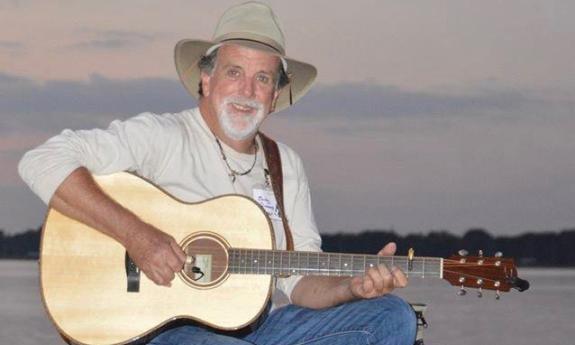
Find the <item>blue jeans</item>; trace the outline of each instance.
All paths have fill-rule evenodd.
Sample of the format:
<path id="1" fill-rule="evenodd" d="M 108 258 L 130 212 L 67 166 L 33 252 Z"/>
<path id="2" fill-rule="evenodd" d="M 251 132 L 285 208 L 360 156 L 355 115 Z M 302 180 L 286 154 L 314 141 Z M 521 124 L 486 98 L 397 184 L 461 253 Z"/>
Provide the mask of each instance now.
<path id="1" fill-rule="evenodd" d="M 266 345 L 352 345 L 358 344 L 373 345 L 414 345 L 416 330 L 416 319 L 415 314 L 411 306 L 401 299 L 393 295 L 386 295 L 375 299 L 355 301 L 331 308 L 317 310 L 304 308 L 293 305 L 289 305 L 273 311 L 257 329 L 249 334 L 238 337 L 231 336 L 224 333 L 216 333 L 212 330 L 201 327 L 187 325 L 165 331 L 151 341 L 148 345 L 247 345 L 251 344 Z"/>

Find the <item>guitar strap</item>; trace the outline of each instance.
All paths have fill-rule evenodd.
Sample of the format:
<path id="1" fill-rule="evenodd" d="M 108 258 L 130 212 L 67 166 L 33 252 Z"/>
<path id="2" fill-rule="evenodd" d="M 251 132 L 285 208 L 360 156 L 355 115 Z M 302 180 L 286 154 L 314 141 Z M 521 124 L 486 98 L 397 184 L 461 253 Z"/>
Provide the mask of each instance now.
<path id="1" fill-rule="evenodd" d="M 279 150 L 276 142 L 260 132 L 259 133 L 271 180 L 271 183 L 275 198 L 279 208 L 285 234 L 287 244 L 286 245 L 288 251 L 293 251 L 294 247 L 291 231 L 285 214 L 283 192 L 283 175 Z"/>

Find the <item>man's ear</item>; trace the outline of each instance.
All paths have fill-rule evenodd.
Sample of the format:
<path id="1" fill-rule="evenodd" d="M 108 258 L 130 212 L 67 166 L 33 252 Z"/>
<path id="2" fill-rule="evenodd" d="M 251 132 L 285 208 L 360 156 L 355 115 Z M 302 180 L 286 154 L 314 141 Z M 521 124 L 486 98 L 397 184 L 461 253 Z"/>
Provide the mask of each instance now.
<path id="1" fill-rule="evenodd" d="M 200 79 L 202 87 L 202 92 L 204 97 L 205 97 L 209 96 L 210 90 L 210 86 L 209 88 L 211 76 L 204 72 L 201 72 L 200 77 Z"/>

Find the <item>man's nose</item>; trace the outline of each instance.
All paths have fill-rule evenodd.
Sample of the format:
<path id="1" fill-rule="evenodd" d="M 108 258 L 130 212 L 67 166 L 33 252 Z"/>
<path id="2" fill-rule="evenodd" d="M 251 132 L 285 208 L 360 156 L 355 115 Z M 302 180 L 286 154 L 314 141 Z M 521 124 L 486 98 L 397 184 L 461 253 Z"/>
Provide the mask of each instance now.
<path id="1" fill-rule="evenodd" d="M 252 98 L 254 94 L 254 86 L 253 81 L 245 77 L 241 85 L 241 94 L 245 97 Z"/>

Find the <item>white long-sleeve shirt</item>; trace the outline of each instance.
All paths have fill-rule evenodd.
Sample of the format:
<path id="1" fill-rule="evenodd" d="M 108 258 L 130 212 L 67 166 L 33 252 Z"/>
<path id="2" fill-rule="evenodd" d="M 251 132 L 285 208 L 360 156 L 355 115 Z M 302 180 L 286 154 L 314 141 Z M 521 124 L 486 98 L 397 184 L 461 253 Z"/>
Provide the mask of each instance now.
<path id="1" fill-rule="evenodd" d="M 99 129 L 74 131 L 66 130 L 24 155 L 19 164 L 19 175 L 44 202 L 48 203 L 55 191 L 68 175 L 79 167 L 85 167 L 95 175 L 107 174 L 122 171 L 131 171 L 151 181 L 177 198 L 189 202 L 196 202 L 223 194 L 238 193 L 252 197 L 252 190 L 265 184 L 264 169 L 266 165 L 262 150 L 258 150 L 255 168 L 247 175 L 239 176 L 233 184 L 214 137 L 201 115 L 199 109 L 195 108 L 178 113 L 157 115 L 149 113 L 144 113 L 125 121 L 113 121 L 106 130 Z M 291 228 L 295 250 L 320 251 L 321 241 L 312 212 L 308 182 L 299 156 L 286 145 L 278 143 L 282 163 L 285 213 Z M 272 297 L 274 308 L 284 304 L 300 277 L 293 277 L 277 279 L 277 288 Z M 240 153 L 221 143 L 231 167 L 238 171 L 245 171 L 253 164 L 254 156 Z M 286 242 L 282 221 L 272 219 L 277 248 L 286 249 Z"/>

